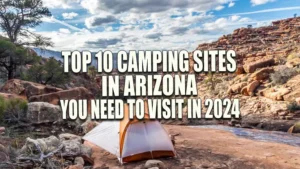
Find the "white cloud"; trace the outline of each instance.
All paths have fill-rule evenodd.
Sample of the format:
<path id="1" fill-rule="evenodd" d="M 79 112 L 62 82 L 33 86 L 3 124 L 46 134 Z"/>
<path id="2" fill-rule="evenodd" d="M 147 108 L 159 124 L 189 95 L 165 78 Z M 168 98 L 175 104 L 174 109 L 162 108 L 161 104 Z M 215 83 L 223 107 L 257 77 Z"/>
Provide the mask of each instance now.
<path id="1" fill-rule="evenodd" d="M 60 27 L 59 32 L 65 34 L 70 34 L 71 32 L 69 29 L 61 28 Z"/>
<path id="2" fill-rule="evenodd" d="M 118 0 L 81 0 L 81 6 L 89 11 L 90 13 L 95 14 L 98 12 L 105 11 L 113 13 L 133 12 L 134 13 L 149 13 L 162 12 L 167 11 L 171 9 L 189 9 L 191 8 L 198 11 L 207 11 L 215 8 L 216 6 L 223 5 L 230 3 L 233 0 L 188 0 L 190 1 L 174 0 L 171 1 L 169 0 L 121 0 L 123 1 Z"/>
<path id="3" fill-rule="evenodd" d="M 231 19 L 232 21 L 236 21 L 241 17 L 237 15 L 233 15 L 232 17 L 231 15 Z"/>
<path id="4" fill-rule="evenodd" d="M 225 6 L 220 5 L 216 7 L 215 10 L 219 11 L 225 8 L 223 7 Z"/>
<path id="5" fill-rule="evenodd" d="M 229 8 L 234 6 L 235 5 L 235 1 L 234 3 L 233 1 L 229 3 L 228 6 Z"/>
<path id="6" fill-rule="evenodd" d="M 76 17 L 77 15 L 78 17 L 78 13 L 72 12 L 68 13 L 63 13 L 62 15 L 64 19 L 72 19 Z"/>
<path id="7" fill-rule="evenodd" d="M 64 9 L 68 8 L 72 8 L 73 5 L 80 2 L 80 0 L 43 0 L 43 4 L 48 7 L 51 8 L 64 8 Z"/>
<path id="8" fill-rule="evenodd" d="M 260 5 L 265 4 L 270 2 L 274 2 L 276 0 L 251 0 L 252 5 L 257 6 L 255 5 Z"/>

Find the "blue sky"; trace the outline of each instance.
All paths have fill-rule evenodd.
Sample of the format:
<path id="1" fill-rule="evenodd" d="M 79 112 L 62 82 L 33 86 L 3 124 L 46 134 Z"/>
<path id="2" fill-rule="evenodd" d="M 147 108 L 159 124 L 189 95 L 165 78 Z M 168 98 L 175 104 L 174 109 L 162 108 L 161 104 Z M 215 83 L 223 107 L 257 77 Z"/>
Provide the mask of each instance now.
<path id="1" fill-rule="evenodd" d="M 300 0 L 44 0 L 44 5 L 49 8 L 53 16 L 50 18 L 43 18 L 44 23 L 32 30 L 36 32 L 52 38 L 54 45 L 53 50 L 89 50 L 93 51 L 104 50 L 110 50 L 115 52 L 119 50 L 187 50 L 192 51 L 201 43 L 213 41 L 224 34 L 230 33 L 235 29 L 241 27 L 245 27 L 250 24 L 255 27 L 270 25 L 271 21 L 291 17 L 298 12 L 300 17 Z"/>

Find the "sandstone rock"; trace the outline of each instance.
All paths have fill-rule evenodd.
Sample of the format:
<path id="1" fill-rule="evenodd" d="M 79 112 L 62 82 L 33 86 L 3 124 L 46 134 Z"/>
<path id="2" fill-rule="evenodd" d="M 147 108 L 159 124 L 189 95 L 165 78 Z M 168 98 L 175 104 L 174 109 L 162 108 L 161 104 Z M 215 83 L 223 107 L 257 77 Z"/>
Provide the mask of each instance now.
<path id="1" fill-rule="evenodd" d="M 2 97 L 6 100 L 13 99 L 17 99 L 26 100 L 26 98 L 20 96 L 15 94 L 1 93 L 0 92 L 0 97 Z"/>
<path id="2" fill-rule="evenodd" d="M 54 122 L 60 120 L 61 120 L 61 110 L 60 106 L 53 105 L 48 103 L 40 102 L 34 102 L 32 103 L 28 103 L 27 118 L 27 119 L 30 123 L 37 124 L 52 122 Z"/>
<path id="3" fill-rule="evenodd" d="M 163 162 L 158 160 L 147 160 L 145 164 L 144 168 L 148 169 L 154 167 L 158 167 L 160 169 L 165 169 L 166 168 Z"/>
<path id="4" fill-rule="evenodd" d="M 256 89 L 260 84 L 260 82 L 256 80 L 257 81 L 254 81 L 247 85 L 247 91 L 250 96 L 253 96 Z"/>
<path id="5" fill-rule="evenodd" d="M 246 73 L 245 72 L 244 68 L 242 67 L 244 66 L 238 66 L 236 72 L 237 75 L 242 74 Z"/>
<path id="6" fill-rule="evenodd" d="M 27 99 L 31 97 L 31 96 L 45 94 L 60 91 L 62 91 L 62 89 L 49 86 L 42 85 L 37 83 L 30 82 L 17 79 L 11 79 L 6 82 L 0 90 L 0 92 L 1 92 L 18 95 L 20 97 Z"/>
<path id="7" fill-rule="evenodd" d="M 300 104 L 300 97 L 295 99 L 296 103 Z"/>
<path id="8" fill-rule="evenodd" d="M 284 96 L 284 100 L 287 101 L 292 102 L 296 100 L 296 98 L 300 98 L 300 74 L 298 75 L 297 75 L 293 77 L 289 80 L 288 81 L 286 84 L 286 86 L 290 86 L 288 87 L 292 88 L 291 92 L 287 94 Z"/>
<path id="9" fill-rule="evenodd" d="M 286 66 L 291 68 L 300 66 L 300 58 L 295 58 L 290 60 L 289 59 L 286 63 Z"/>
<path id="10" fill-rule="evenodd" d="M 85 163 L 83 158 L 81 157 L 77 157 L 74 159 L 74 163 L 77 165 L 81 165 L 84 166 L 84 162 Z"/>
<path id="11" fill-rule="evenodd" d="M 250 96 L 250 95 L 247 88 L 249 87 L 246 86 L 241 89 L 241 94 L 245 96 Z"/>
<path id="12" fill-rule="evenodd" d="M 283 96 L 284 100 L 286 101 L 290 101 L 291 102 L 297 100 L 295 99 L 300 97 L 300 88 L 298 89 L 292 90 L 291 92 Z"/>
<path id="13" fill-rule="evenodd" d="M 251 78 L 254 80 L 265 80 L 269 78 L 270 74 L 274 72 L 274 69 L 272 68 L 264 68 L 259 70 L 258 70 L 251 75 Z"/>
<path id="14" fill-rule="evenodd" d="M 243 66 L 245 71 L 248 73 L 252 73 L 256 71 L 257 69 L 266 67 L 274 65 L 275 61 L 273 58 L 264 58 L 266 59 L 261 59 L 253 63 L 248 63 Z"/>
<path id="15" fill-rule="evenodd" d="M 74 140 L 80 142 L 81 142 L 81 139 L 83 139 L 79 136 L 73 134 L 67 133 L 63 133 L 59 135 L 60 142 L 61 141 L 70 140 Z"/>
<path id="16" fill-rule="evenodd" d="M 50 103 L 55 105 L 59 105 L 60 104 L 59 100 L 73 100 L 71 99 L 80 100 L 88 100 L 88 111 L 89 113 L 91 109 L 90 100 L 94 99 L 94 97 L 92 93 L 90 91 L 83 87 L 79 87 L 77 88 L 73 88 L 69 90 L 65 90 L 57 92 L 46 94 L 33 96 L 29 98 L 29 102 L 45 102 Z"/>
<path id="17" fill-rule="evenodd" d="M 227 93 L 230 94 L 234 93 L 235 94 L 240 93 L 243 87 L 244 87 L 248 84 L 246 82 L 242 82 L 231 86 L 228 90 Z"/>
<path id="18" fill-rule="evenodd" d="M 53 93 L 46 94 L 34 96 L 29 98 L 29 101 L 32 102 L 46 102 L 57 105 L 59 104 L 59 100 L 69 100 L 73 99 L 77 100 L 82 99 L 86 99 L 88 100 L 94 98 L 93 96 L 86 88 L 82 87 L 77 87 L 79 88 L 74 88 L 69 90 L 65 90 Z"/>
<path id="19" fill-rule="evenodd" d="M 274 88 L 270 88 L 272 89 L 268 89 L 261 91 L 261 93 L 260 94 L 265 97 L 269 98 L 273 100 L 279 101 L 283 101 L 284 99 L 284 95 L 285 95 L 291 92 L 290 89 L 286 88 L 280 88 L 276 89 Z"/>

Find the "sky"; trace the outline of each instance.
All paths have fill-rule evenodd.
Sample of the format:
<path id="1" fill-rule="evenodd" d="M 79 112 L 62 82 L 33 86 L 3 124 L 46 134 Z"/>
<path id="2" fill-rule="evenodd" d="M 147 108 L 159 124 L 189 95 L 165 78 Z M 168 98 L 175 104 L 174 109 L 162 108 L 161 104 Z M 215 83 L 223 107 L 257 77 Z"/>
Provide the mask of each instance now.
<path id="1" fill-rule="evenodd" d="M 31 30 L 53 39 L 54 45 L 51 49 L 56 51 L 67 50 L 88 50 L 92 51 L 107 50 L 115 52 L 122 50 L 185 50 L 192 51 L 196 49 L 198 45 L 202 43 L 216 41 L 221 35 L 232 33 L 234 29 L 241 27 L 246 27 L 251 24 L 253 27 L 257 27 L 270 25 L 272 21 L 292 17 L 298 13 L 300 17 L 300 0 L 43 0 L 44 5 L 48 7 L 52 13 L 52 17 L 43 18 L 43 23 Z"/>

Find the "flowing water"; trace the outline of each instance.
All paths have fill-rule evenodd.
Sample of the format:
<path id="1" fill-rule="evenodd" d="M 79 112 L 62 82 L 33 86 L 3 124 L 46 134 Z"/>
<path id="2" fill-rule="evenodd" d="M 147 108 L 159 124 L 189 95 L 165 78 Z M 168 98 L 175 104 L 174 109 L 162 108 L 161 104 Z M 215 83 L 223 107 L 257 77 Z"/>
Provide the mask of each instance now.
<path id="1" fill-rule="evenodd" d="M 266 131 L 253 129 L 237 128 L 219 125 L 204 125 L 202 126 L 190 126 L 193 128 L 203 128 L 214 129 L 223 130 L 231 132 L 237 136 L 245 138 L 254 140 L 270 142 L 274 142 L 286 144 L 294 146 L 300 147 L 300 135 L 296 135 L 288 133 L 276 131 Z"/>

